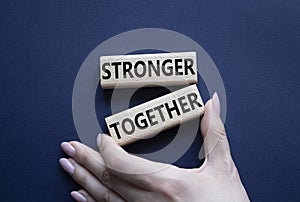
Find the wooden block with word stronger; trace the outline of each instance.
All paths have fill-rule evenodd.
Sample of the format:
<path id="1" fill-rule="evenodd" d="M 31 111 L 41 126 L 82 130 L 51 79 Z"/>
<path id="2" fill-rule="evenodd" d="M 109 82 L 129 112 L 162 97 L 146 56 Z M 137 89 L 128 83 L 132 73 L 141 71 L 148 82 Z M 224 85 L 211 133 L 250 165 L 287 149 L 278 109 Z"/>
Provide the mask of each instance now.
<path id="1" fill-rule="evenodd" d="M 136 87 L 149 86 L 154 86 L 156 85 L 161 86 L 184 85 L 197 83 L 197 71 L 196 52 L 179 52 L 175 53 L 144 54 L 128 55 L 106 56 L 100 56 L 100 82 L 103 89 Z"/>
<path id="2" fill-rule="evenodd" d="M 204 113 L 204 107 L 202 99 L 196 85 L 196 84 L 183 88 L 168 94 L 152 100 L 105 118 L 111 137 L 121 146 L 143 139 L 152 137 L 164 130 L 175 126 L 186 121 L 199 117 Z"/>

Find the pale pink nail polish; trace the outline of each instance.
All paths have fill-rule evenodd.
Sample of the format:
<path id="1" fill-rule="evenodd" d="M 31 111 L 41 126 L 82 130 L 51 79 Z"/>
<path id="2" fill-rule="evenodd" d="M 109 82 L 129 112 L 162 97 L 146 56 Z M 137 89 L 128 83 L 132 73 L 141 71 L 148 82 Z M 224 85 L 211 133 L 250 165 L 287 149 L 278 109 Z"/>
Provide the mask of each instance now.
<path id="1" fill-rule="evenodd" d="M 72 190 L 71 195 L 73 198 L 75 200 L 79 202 L 87 202 L 87 200 L 82 194 L 77 191 L 73 191 Z"/>
<path id="2" fill-rule="evenodd" d="M 61 158 L 59 161 L 59 162 L 61 166 L 67 173 L 72 174 L 73 174 L 75 169 L 73 165 L 69 160 L 65 158 Z"/>
<path id="3" fill-rule="evenodd" d="M 68 155 L 72 157 L 76 156 L 75 155 L 75 149 L 71 144 L 67 142 L 63 142 L 62 144 L 61 142 L 61 147 L 64 152 Z"/>
<path id="4" fill-rule="evenodd" d="M 219 117 L 220 115 L 220 103 L 219 98 L 217 93 L 216 92 L 213 94 L 212 103 L 214 113 L 218 115 Z"/>

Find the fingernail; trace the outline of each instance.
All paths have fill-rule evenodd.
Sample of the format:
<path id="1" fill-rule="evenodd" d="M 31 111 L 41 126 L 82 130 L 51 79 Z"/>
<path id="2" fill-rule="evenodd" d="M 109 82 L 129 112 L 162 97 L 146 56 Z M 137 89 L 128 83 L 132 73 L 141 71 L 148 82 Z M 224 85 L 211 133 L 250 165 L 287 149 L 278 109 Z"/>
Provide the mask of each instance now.
<path id="1" fill-rule="evenodd" d="M 67 173 L 72 174 L 73 174 L 75 169 L 73 165 L 69 160 L 65 158 L 61 158 L 59 161 L 59 162 L 61 166 Z"/>
<path id="2" fill-rule="evenodd" d="M 61 147 L 64 152 L 68 155 L 72 157 L 76 156 L 75 155 L 75 149 L 71 144 L 67 142 L 63 142 L 62 144 L 61 142 Z"/>
<path id="3" fill-rule="evenodd" d="M 97 145 L 100 146 L 102 137 L 102 134 L 99 133 L 97 139 Z"/>
<path id="4" fill-rule="evenodd" d="M 72 190 L 71 195 L 73 198 L 75 200 L 79 202 L 87 202 L 87 200 L 82 194 L 77 191 L 73 191 Z"/>
<path id="5" fill-rule="evenodd" d="M 216 115 L 220 116 L 220 103 L 219 98 L 217 93 L 216 91 L 213 95 L 212 102 L 213 110 Z"/>

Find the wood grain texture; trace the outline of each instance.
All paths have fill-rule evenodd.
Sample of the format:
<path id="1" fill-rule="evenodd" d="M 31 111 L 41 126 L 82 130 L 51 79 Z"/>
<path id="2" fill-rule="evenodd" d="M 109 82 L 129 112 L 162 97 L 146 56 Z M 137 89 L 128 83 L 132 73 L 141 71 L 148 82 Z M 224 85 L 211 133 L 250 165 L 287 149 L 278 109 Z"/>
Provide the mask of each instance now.
<path id="1" fill-rule="evenodd" d="M 161 86 L 184 85 L 197 83 L 197 69 L 196 52 L 179 52 L 175 53 L 144 54 L 132 55 L 103 56 L 100 57 L 100 84 L 103 89 L 122 88 L 149 86 Z"/>
<path id="2" fill-rule="evenodd" d="M 196 85 L 195 84 L 157 98 L 134 107 L 105 118 L 110 134 L 115 141 L 120 145 L 124 145 L 143 139 L 152 137 L 162 131 L 175 126 L 184 122 L 201 116 L 204 112 L 204 107 L 202 99 Z"/>

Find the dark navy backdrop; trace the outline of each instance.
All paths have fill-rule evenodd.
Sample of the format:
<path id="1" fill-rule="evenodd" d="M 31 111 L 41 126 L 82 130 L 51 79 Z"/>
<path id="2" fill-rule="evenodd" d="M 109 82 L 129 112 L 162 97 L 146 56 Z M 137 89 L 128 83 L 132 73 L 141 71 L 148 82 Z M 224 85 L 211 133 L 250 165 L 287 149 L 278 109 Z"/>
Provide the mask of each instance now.
<path id="1" fill-rule="evenodd" d="M 58 158 L 63 155 L 59 147 L 60 142 L 64 140 L 77 139 L 72 117 L 71 100 L 74 79 L 81 64 L 90 51 L 102 42 L 112 36 L 132 29 L 150 27 L 166 28 L 186 35 L 202 45 L 212 58 L 218 67 L 226 88 L 228 103 L 228 110 L 226 123 L 233 155 L 248 193 L 253 201 L 300 201 L 299 186 L 299 136 L 300 126 L 299 122 L 300 32 L 300 2 L 296 0 L 270 0 L 264 1 L 256 0 L 250 1 L 230 0 L 210 1 L 206 0 L 192 1 L 138 1 L 52 0 L 18 0 L 2 0 L 0 4 L 1 12 L 0 17 L 1 47 L 0 58 L 1 70 L 0 79 L 1 87 L 0 124 L 1 128 L 0 157 L 0 201 L 72 201 L 67 192 L 79 187 L 59 168 Z M 192 148 L 176 164 L 190 168 L 199 164 L 195 159 L 197 145 L 193 144 Z"/>

